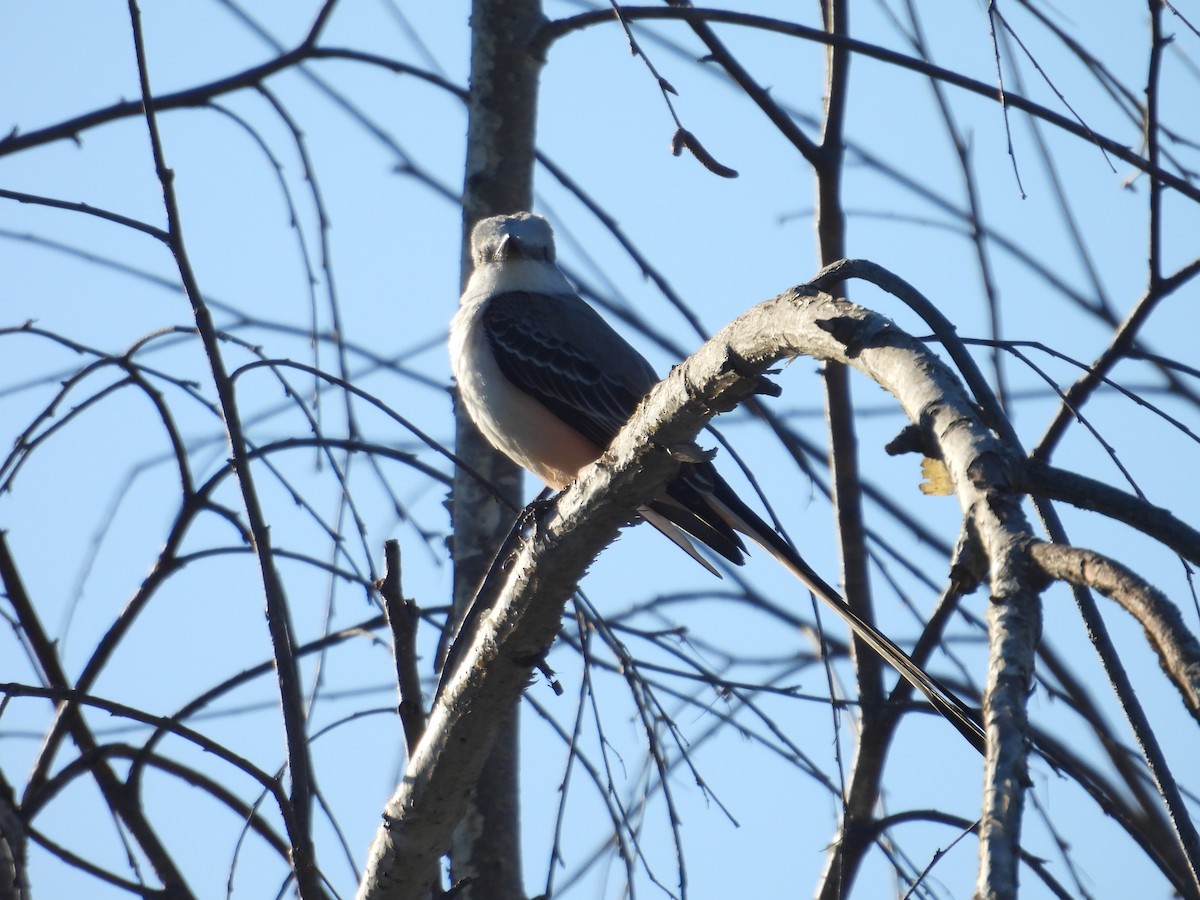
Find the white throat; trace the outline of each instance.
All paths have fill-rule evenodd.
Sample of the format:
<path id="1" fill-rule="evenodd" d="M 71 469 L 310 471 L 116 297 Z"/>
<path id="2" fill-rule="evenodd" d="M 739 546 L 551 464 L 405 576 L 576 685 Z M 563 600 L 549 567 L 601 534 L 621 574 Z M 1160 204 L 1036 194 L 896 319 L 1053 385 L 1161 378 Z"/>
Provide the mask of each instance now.
<path id="1" fill-rule="evenodd" d="M 471 301 L 498 294 L 516 291 L 554 295 L 574 294 L 574 290 L 556 265 L 538 260 L 513 259 L 502 262 L 482 264 L 476 267 L 469 280 L 461 301 L 464 305 Z"/>

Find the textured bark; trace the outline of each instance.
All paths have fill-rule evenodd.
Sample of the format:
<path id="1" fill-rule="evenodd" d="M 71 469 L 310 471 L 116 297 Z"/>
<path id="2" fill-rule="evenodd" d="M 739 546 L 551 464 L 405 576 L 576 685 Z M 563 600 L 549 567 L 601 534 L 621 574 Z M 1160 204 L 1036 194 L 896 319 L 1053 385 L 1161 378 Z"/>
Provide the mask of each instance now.
<path id="1" fill-rule="evenodd" d="M 467 154 L 463 202 L 463 284 L 471 272 L 469 237 L 471 227 L 482 217 L 531 209 L 535 147 L 537 92 L 541 61 L 530 55 L 529 44 L 543 21 L 540 0 L 475 0 L 472 6 L 472 47 Z M 465 900 L 517 900 L 524 897 L 520 848 L 518 710 L 512 707 L 481 775 L 451 849 L 451 878 Z M 520 505 L 522 474 L 484 442 L 464 413 L 458 413 L 456 453 L 495 484 L 508 504 L 502 508 L 474 479 L 458 471 L 454 484 L 455 610 L 465 609 L 513 520 L 511 509 Z M 490 507 L 491 516 L 477 517 L 480 507 Z"/>
<path id="2" fill-rule="evenodd" d="M 1041 629 L 1041 601 L 1028 579 L 1009 571 L 1019 566 L 1016 548 L 993 561 L 992 597 L 988 609 L 989 635 L 989 670 L 984 695 L 984 720 L 988 741 L 980 831 L 980 863 L 976 896 L 982 900 L 1000 900 L 1017 897 L 1019 883 L 1021 822 L 1025 790 L 1028 783 L 1027 752 L 1030 737 L 1026 701 L 1033 685 L 1033 660 Z"/>
<path id="3" fill-rule="evenodd" d="M 518 745 L 519 721 L 515 702 L 505 707 L 500 730 L 484 739 L 493 750 L 467 783 L 468 796 L 455 791 L 453 802 L 426 804 L 421 815 L 402 813 L 391 804 L 371 852 L 371 863 L 360 888 L 360 897 L 426 897 L 437 878 L 439 856 L 450 852 L 452 882 L 462 888 L 456 896 L 466 899 L 511 900 L 524 897 L 520 848 Z M 472 44 L 466 165 L 463 199 L 462 284 L 471 271 L 469 233 L 477 219 L 531 208 L 538 78 L 542 61 L 529 53 L 530 40 L 544 21 L 539 0 L 475 0 L 472 6 Z M 457 414 L 456 455 L 484 480 L 456 470 L 452 498 L 455 611 L 460 616 L 472 599 L 522 502 L 522 473 L 488 445 L 463 412 Z M 452 827 L 461 822 L 452 842 L 395 841 L 390 818 L 405 816 L 404 829 Z M 423 741 L 421 751 L 435 753 L 436 742 Z M 420 756 L 410 758 L 409 773 Z"/>
<path id="4" fill-rule="evenodd" d="M 885 705 L 884 666 L 878 655 L 857 636 L 850 643 L 861 705 L 855 751 L 845 788 L 841 820 L 831 841 L 815 896 L 821 900 L 835 900 L 848 895 L 871 843 L 869 836 L 879 801 L 884 766 L 894 721 Z M 848 603 L 867 621 L 874 622 L 855 408 L 847 366 L 830 360 L 822 367 L 830 452 L 830 480 L 837 531 L 843 590 Z M 841 189 L 845 155 L 844 134 L 851 53 L 832 44 L 826 46 L 824 115 L 820 145 L 813 159 L 817 249 L 822 267 L 843 258 L 846 252 L 846 220 Z M 849 3 L 844 0 L 822 0 L 823 26 L 831 35 L 846 36 L 849 32 Z M 843 286 L 834 284 L 829 288 L 840 296 Z"/>
<path id="5" fill-rule="evenodd" d="M 1024 574 L 1008 565 L 1017 558 L 1003 549 L 1020 547 L 1030 533 L 1015 498 L 1007 498 L 1008 475 L 1019 462 L 980 420 L 975 406 L 951 371 L 927 348 L 880 316 L 807 288 L 797 288 L 755 307 L 719 333 L 654 389 L 600 461 L 586 470 L 535 523 L 532 534 L 500 576 L 506 584 L 433 712 L 427 732 L 388 808 L 368 868 L 361 897 L 422 897 L 429 884 L 413 882 L 445 851 L 490 749 L 525 687 L 532 668 L 555 637 L 566 601 L 591 562 L 638 507 L 674 474 L 678 453 L 694 454 L 694 436 L 715 414 L 728 410 L 755 392 L 760 375 L 778 359 L 800 355 L 836 360 L 860 370 L 896 396 L 906 414 L 945 461 L 961 505 L 993 560 L 993 589 L 1010 599 Z M 1019 822 L 1020 793 L 1013 805 Z"/>
<path id="6" fill-rule="evenodd" d="M 1188 628 L 1178 607 L 1160 591 L 1121 564 L 1100 554 L 1081 548 L 1038 542 L 1033 542 L 1028 549 L 1032 560 L 1047 577 L 1094 589 L 1119 604 L 1143 626 L 1149 647 L 1158 655 L 1161 668 L 1177 688 L 1186 707 L 1194 717 L 1200 720 L 1200 643 Z"/>

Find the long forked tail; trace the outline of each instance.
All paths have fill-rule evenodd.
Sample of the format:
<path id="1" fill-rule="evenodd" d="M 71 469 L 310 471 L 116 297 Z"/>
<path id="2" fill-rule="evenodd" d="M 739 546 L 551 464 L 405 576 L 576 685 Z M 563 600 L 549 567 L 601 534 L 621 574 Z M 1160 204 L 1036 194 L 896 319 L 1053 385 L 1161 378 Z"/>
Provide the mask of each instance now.
<path id="1" fill-rule="evenodd" d="M 752 539 L 770 553 L 844 620 L 850 628 L 907 681 L 924 695 L 935 709 L 956 728 L 963 737 L 983 755 L 986 751 L 986 733 L 976 712 L 966 705 L 951 691 L 912 660 L 904 651 L 873 625 L 862 618 L 840 595 L 817 574 L 781 536 L 740 500 L 728 484 L 718 478 L 713 492 L 706 498 L 721 517 L 731 526 Z"/>

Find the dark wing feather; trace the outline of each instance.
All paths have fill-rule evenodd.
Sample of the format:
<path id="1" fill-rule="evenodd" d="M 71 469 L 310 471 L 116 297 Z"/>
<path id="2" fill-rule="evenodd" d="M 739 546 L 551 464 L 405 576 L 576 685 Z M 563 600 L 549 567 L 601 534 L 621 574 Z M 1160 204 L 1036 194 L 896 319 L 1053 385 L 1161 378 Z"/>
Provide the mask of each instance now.
<path id="1" fill-rule="evenodd" d="M 499 368 L 512 384 L 524 391 L 597 446 L 606 449 L 658 379 L 650 364 L 582 300 L 524 292 L 509 292 L 492 297 L 482 314 L 484 327 Z M 577 304 L 570 314 L 585 317 L 587 347 L 583 349 L 546 324 L 560 319 L 563 303 Z M 618 360 L 622 363 L 601 369 L 594 360 Z"/>
<path id="2" fill-rule="evenodd" d="M 575 297 L 564 298 L 526 292 L 508 292 L 492 297 L 482 314 L 485 331 L 500 370 L 511 383 L 551 410 L 556 416 L 597 446 L 606 449 L 658 379 L 651 365 L 588 305 Z M 746 545 L 705 499 L 704 494 L 722 481 L 710 463 L 684 464 L 678 477 L 666 487 L 666 495 L 646 504 L 697 540 L 736 564 L 742 564 Z M 564 338 L 560 331 L 546 325 L 561 319 L 563 303 L 576 304 L 570 315 L 585 317 L 585 327 L 573 333 L 586 336 L 586 349 Z M 617 363 L 601 368 L 594 360 Z"/>
<path id="3" fill-rule="evenodd" d="M 492 350 L 502 372 L 514 385 L 537 400 L 598 447 L 607 447 L 658 379 L 650 365 L 593 310 L 576 297 L 561 298 L 523 292 L 511 292 L 495 296 L 482 313 Z M 768 524 L 744 504 L 709 463 L 683 464 L 680 473 L 648 507 L 734 563 L 742 563 L 745 546 L 729 521 L 714 507 L 714 502 L 724 507 L 747 533 L 760 542 L 838 613 L 884 659 L 927 696 L 931 702 L 979 751 L 984 752 L 987 739 L 976 713 L 910 659 L 898 646 L 855 612 Z M 546 325 L 562 316 L 562 302 L 580 304 L 571 314 L 585 317 L 586 349 L 571 343 Z M 601 369 L 593 360 L 618 363 Z"/>
<path id="4" fill-rule="evenodd" d="M 746 547 L 740 536 L 714 509 L 705 496 L 717 485 L 728 487 L 710 463 L 683 464 L 679 476 L 666 486 L 666 498 L 657 498 L 647 505 L 693 537 L 726 559 L 738 565 L 744 564 Z"/>

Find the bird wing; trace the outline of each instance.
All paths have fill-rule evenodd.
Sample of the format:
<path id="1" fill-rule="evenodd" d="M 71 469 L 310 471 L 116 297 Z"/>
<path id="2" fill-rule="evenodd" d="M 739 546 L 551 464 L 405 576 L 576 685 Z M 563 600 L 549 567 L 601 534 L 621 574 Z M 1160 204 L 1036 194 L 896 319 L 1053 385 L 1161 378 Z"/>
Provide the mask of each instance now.
<path id="1" fill-rule="evenodd" d="M 606 449 L 659 378 L 646 360 L 578 296 L 512 291 L 491 297 L 481 315 L 488 341 L 501 373 L 512 383 L 598 447 Z M 770 526 L 742 502 L 710 463 L 685 463 L 678 476 L 642 512 L 646 519 L 711 571 L 717 572 L 687 540 L 687 534 L 738 565 L 744 561 L 745 546 L 737 532 L 745 533 L 770 552 L 833 609 L 880 655 L 921 692 L 982 753 L 987 740 L 976 714 L 873 625 L 863 619 Z"/>
<path id="2" fill-rule="evenodd" d="M 491 297 L 480 318 L 500 371 L 515 386 L 544 405 L 568 425 L 600 448 L 606 449 L 659 378 L 647 361 L 609 326 L 599 314 L 577 297 L 514 291 Z"/>
<path id="3" fill-rule="evenodd" d="M 513 290 L 491 297 L 480 318 L 499 369 L 513 385 L 539 402 L 574 430 L 600 448 L 607 448 L 659 378 L 649 362 L 586 303 L 574 295 L 558 296 Z M 710 463 L 684 464 L 663 496 L 648 502 L 643 513 L 648 521 L 715 574 L 716 570 L 689 544 L 680 529 L 734 563 L 742 564 L 745 546 L 734 530 L 704 498 L 719 477 Z"/>

